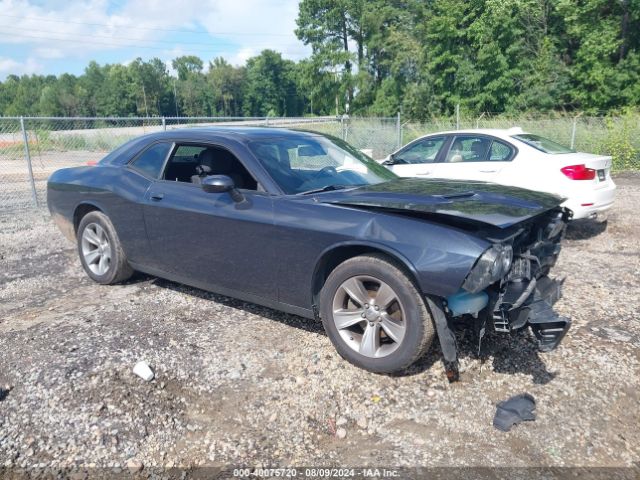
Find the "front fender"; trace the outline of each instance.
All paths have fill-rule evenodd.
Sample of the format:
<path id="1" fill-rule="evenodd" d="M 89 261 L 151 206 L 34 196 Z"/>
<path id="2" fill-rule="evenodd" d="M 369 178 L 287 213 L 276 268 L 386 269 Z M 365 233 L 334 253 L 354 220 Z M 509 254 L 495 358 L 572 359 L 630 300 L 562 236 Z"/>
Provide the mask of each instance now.
<path id="1" fill-rule="evenodd" d="M 312 290 L 313 304 L 317 303 L 315 297 L 319 294 L 325 275 L 327 266 L 337 263 L 336 260 L 343 261 L 355 255 L 371 252 L 377 252 L 384 253 L 404 267 L 410 274 L 414 282 L 418 283 L 418 273 L 412 263 L 405 257 L 401 253 L 386 245 L 366 240 L 351 240 L 337 243 L 328 247 L 320 253 L 315 260 L 315 265 L 312 278 Z"/>
<path id="2" fill-rule="evenodd" d="M 457 228 L 411 217 L 382 213 L 372 217 L 361 233 L 361 239 L 369 244 L 389 253 L 402 261 L 412 273 L 423 294 L 445 297 L 458 291 L 467 275 L 480 255 L 490 246 L 490 242 Z"/>

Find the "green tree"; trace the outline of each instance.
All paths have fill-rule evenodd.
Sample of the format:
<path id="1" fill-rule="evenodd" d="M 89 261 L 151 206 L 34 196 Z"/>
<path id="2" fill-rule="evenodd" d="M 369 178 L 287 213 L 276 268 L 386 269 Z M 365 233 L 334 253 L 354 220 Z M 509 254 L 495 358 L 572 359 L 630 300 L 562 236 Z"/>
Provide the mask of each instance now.
<path id="1" fill-rule="evenodd" d="M 214 115 L 227 116 L 242 116 L 243 86 L 245 71 L 242 67 L 238 68 L 233 66 L 221 57 L 218 57 L 209 63 L 209 69 L 207 73 L 207 85 L 211 92 L 211 96 L 213 104 L 212 108 Z"/>
<path id="2" fill-rule="evenodd" d="M 133 116 L 138 115 L 137 102 L 138 97 L 135 82 L 128 67 L 120 64 L 106 65 L 104 86 L 99 95 L 96 95 L 96 102 L 98 114 L 106 116 Z"/>
<path id="3" fill-rule="evenodd" d="M 568 94 L 575 108 L 594 111 L 607 110 L 625 105 L 640 103 L 637 86 L 640 73 L 638 56 L 640 55 L 640 0 L 584 0 L 580 2 L 565 0 L 558 0 L 558 10 L 562 15 L 566 28 L 564 35 L 564 44 L 566 55 L 571 58 L 570 73 L 572 84 Z"/>
<path id="4" fill-rule="evenodd" d="M 283 59 L 280 53 L 270 50 L 263 50 L 261 54 L 248 60 L 246 70 L 246 80 L 244 94 L 244 113 L 248 116 L 264 116 L 268 115 L 283 116 L 294 116 L 302 113 L 302 109 L 300 104 L 295 81 L 294 62 Z"/>
<path id="5" fill-rule="evenodd" d="M 356 39 L 359 63 L 364 59 L 364 36 L 360 22 L 365 0 L 302 0 L 299 5 L 299 13 L 296 22 L 298 26 L 295 32 L 299 39 L 307 45 L 311 45 L 315 63 L 320 65 L 322 71 L 334 73 L 336 80 L 335 94 L 341 97 L 346 96 L 344 103 L 352 103 L 354 95 L 353 80 L 352 75 L 354 56 L 349 47 L 350 39 Z"/>
<path id="6" fill-rule="evenodd" d="M 166 65 L 159 58 L 154 58 L 146 62 L 138 58 L 128 66 L 133 82 L 131 87 L 136 94 L 137 99 L 137 111 L 139 116 L 153 116 L 160 115 L 169 103 L 169 78 Z"/>
<path id="7" fill-rule="evenodd" d="M 177 58 L 172 61 L 172 67 L 176 70 L 178 74 L 178 78 L 183 81 L 187 79 L 190 75 L 197 74 L 201 73 L 203 69 L 204 63 L 199 57 L 191 55 L 186 56 L 182 56 Z"/>
<path id="8" fill-rule="evenodd" d="M 242 67 L 234 67 L 220 57 L 206 63 L 197 56 L 185 55 L 171 61 L 177 77 L 170 76 L 163 61 L 137 59 L 128 65 L 101 65 L 91 61 L 81 76 L 9 75 L 0 85 L 0 113 L 7 115 L 174 115 L 283 115 L 349 113 L 365 115 L 392 115 L 401 110 L 405 117 L 421 119 L 444 114 L 451 115 L 459 104 L 464 113 L 580 110 L 589 113 L 619 111 L 640 106 L 640 0 L 415 0 L 300 0 L 296 36 L 313 50 L 310 58 L 293 63 L 270 49 L 251 59 Z"/>

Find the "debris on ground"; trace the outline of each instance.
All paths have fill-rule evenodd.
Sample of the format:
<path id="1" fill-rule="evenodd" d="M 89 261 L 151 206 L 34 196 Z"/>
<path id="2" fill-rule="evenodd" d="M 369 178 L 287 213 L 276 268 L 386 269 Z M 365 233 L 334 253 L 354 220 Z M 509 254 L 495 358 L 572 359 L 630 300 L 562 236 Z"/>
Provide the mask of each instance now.
<path id="1" fill-rule="evenodd" d="M 133 369 L 133 373 L 141 378 L 147 382 L 152 380 L 155 376 L 154 372 L 150 367 L 146 361 L 140 361 L 135 365 Z"/>
<path id="2" fill-rule="evenodd" d="M 126 465 L 127 468 L 133 473 L 143 470 L 144 466 L 144 464 L 139 460 L 134 458 L 130 458 L 132 459 L 127 460 Z"/>
<path id="3" fill-rule="evenodd" d="M 6 385 L 8 386 L 0 386 L 0 401 L 4 400 L 8 395 L 11 389 L 10 386 Z"/>
<path id="4" fill-rule="evenodd" d="M 528 393 L 524 393 L 512 397 L 498 404 L 496 413 L 494 417 L 493 424 L 497 429 L 507 432 L 515 425 L 525 421 L 532 421 L 536 418 L 535 413 L 536 405 L 534 397 Z"/>

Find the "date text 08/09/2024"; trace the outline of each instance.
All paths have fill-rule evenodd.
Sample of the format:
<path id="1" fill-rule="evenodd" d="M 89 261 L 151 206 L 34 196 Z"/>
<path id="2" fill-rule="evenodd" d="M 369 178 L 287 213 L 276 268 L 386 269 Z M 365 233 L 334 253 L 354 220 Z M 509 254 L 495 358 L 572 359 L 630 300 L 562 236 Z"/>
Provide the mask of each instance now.
<path id="1" fill-rule="evenodd" d="M 399 470 L 383 468 L 319 468 L 262 468 L 252 469 L 246 468 L 233 470 L 233 476 L 237 478 L 305 478 L 311 479 L 320 478 L 398 478 L 400 474 Z"/>

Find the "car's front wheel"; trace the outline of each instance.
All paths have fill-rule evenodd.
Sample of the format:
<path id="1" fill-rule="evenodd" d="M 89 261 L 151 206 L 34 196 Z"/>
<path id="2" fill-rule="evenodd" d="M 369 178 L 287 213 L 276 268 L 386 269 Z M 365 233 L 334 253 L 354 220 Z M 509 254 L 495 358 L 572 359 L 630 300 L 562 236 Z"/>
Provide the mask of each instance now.
<path id="1" fill-rule="evenodd" d="M 85 215 L 79 223 L 77 234 L 77 244 L 81 263 L 87 274 L 96 282 L 102 284 L 112 284 L 124 281 L 131 277 L 133 270 L 129 265 L 114 227 L 108 217 L 100 211 L 92 211 Z"/>
<path id="2" fill-rule="evenodd" d="M 351 258 L 334 269 L 327 279 L 321 293 L 320 311 L 324 327 L 330 339 L 341 356 L 357 366 L 376 373 L 391 373 L 405 369 L 423 355 L 432 342 L 435 335 L 433 321 L 417 288 L 400 267 L 382 255 L 371 254 Z"/>

